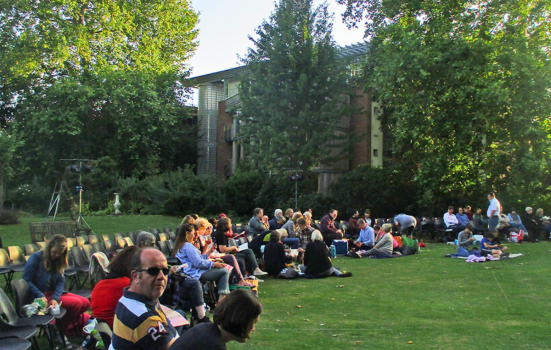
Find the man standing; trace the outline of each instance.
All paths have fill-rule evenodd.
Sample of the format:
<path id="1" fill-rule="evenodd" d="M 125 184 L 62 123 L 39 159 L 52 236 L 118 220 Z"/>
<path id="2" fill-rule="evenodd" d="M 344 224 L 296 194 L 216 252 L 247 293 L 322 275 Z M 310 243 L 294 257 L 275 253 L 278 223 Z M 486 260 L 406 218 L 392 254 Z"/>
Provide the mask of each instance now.
<path id="1" fill-rule="evenodd" d="M 499 201 L 495 198 L 495 194 L 493 192 L 489 193 L 487 197 L 490 202 L 490 204 L 487 211 L 489 230 L 489 232 L 493 232 L 496 228 L 498 224 L 499 220 L 499 215 L 501 211 L 501 206 Z"/>
<path id="2" fill-rule="evenodd" d="M 323 217 L 320 223 L 320 230 L 325 242 L 327 246 L 331 245 L 333 240 L 337 239 L 338 240 L 343 238 L 342 230 L 335 228 L 334 221 L 337 217 L 338 211 L 334 209 L 331 209 L 328 214 Z"/>
<path id="3" fill-rule="evenodd" d="M 119 301 L 115 313 L 112 341 L 109 350 L 134 349 L 161 350 L 168 349 L 179 336 L 177 332 L 161 309 L 158 300 L 165 290 L 169 271 L 166 258 L 160 251 L 153 248 L 145 248 L 137 251 L 131 261 L 131 279 L 130 286 L 124 289 L 123 295 Z"/>
<path id="4" fill-rule="evenodd" d="M 400 229 L 400 235 L 403 235 L 410 236 L 415 228 L 417 221 L 415 217 L 409 215 L 403 214 L 398 214 L 394 219 L 395 225 L 399 227 Z"/>
<path id="5" fill-rule="evenodd" d="M 269 225 L 268 221 L 263 219 L 264 216 L 262 208 L 255 208 L 253 217 L 250 219 L 249 224 L 249 229 L 248 236 L 255 236 L 269 229 Z"/>

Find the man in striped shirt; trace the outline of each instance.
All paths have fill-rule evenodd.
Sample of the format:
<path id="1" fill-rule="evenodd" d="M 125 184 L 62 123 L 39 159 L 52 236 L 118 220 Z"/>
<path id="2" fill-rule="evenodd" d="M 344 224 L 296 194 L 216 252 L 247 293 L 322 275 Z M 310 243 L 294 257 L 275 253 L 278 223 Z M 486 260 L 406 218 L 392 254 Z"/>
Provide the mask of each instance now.
<path id="1" fill-rule="evenodd" d="M 167 350 L 179 336 L 177 332 L 161 309 L 158 299 L 164 292 L 167 282 L 168 269 L 166 259 L 161 252 L 153 248 L 144 248 L 135 253 L 131 261 L 131 279 L 130 286 L 126 288 L 116 308 L 113 326 L 113 335 L 110 350 L 142 349 L 153 350 Z"/>

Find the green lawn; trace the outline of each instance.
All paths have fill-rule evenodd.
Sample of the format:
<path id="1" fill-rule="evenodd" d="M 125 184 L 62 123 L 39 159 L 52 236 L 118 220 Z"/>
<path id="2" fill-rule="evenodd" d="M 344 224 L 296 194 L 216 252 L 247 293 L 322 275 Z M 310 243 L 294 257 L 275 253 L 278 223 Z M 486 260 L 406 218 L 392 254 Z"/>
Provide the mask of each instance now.
<path id="1" fill-rule="evenodd" d="M 444 255 L 453 251 L 454 247 L 441 244 L 430 244 L 419 255 L 385 260 L 338 258 L 333 262 L 335 266 L 354 273 L 354 277 L 341 279 L 333 277 L 321 280 L 300 279 L 291 281 L 267 279 L 261 285 L 259 296 L 265 308 L 251 338 L 246 344 L 229 343 L 229 349 L 398 349 L 403 347 L 421 349 L 551 349 L 551 317 L 550 302 L 551 298 L 550 259 L 551 244 L 544 242 L 534 244 L 509 244 L 511 252 L 522 252 L 524 257 L 506 261 L 472 264 L 454 259 L 445 259 Z M 173 227 L 179 223 L 179 218 L 152 216 L 92 217 L 86 219 L 97 234 L 133 231 L 139 229 Z M 5 246 L 29 242 L 28 221 L 37 221 L 25 218 L 20 225 L 0 226 L 0 233 Z"/>

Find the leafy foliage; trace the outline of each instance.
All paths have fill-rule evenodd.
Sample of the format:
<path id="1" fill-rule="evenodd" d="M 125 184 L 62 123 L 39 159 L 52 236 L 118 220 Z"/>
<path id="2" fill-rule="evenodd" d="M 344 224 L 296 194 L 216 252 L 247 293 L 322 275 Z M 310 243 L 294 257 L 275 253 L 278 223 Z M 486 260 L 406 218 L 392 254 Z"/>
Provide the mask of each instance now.
<path id="1" fill-rule="evenodd" d="M 551 193 L 551 178 L 548 171 L 551 159 L 548 152 L 551 138 L 551 72 L 549 58 L 551 23 L 550 18 L 551 6 L 548 2 L 506 1 L 479 2 L 422 0 L 410 2 L 347 0 L 348 10 L 346 16 L 351 26 L 365 20 L 366 34 L 374 36 L 366 67 L 365 84 L 384 105 L 383 123 L 391 129 L 395 165 L 402 175 L 412 179 L 417 184 L 419 204 L 443 203 L 445 198 L 469 198 L 474 193 L 482 195 L 487 189 L 515 193 L 522 200 L 540 201 Z"/>
<path id="2" fill-rule="evenodd" d="M 254 45 L 243 60 L 248 66 L 249 72 L 241 78 L 240 96 L 241 104 L 237 116 L 242 124 L 240 133 L 247 148 L 247 155 L 259 169 L 272 171 L 293 170 L 309 171 L 316 166 L 330 163 L 346 153 L 347 134 L 334 131 L 341 119 L 351 115 L 352 111 L 343 98 L 350 89 L 347 83 L 347 77 L 343 62 L 338 60 L 336 47 L 331 37 L 332 25 L 326 4 L 314 9 L 311 0 L 284 0 L 276 4 L 276 11 L 256 31 L 257 39 L 250 38 Z"/>
<path id="3" fill-rule="evenodd" d="M 40 1 L 13 0 L 0 2 L 0 85 L 6 94 L 4 102 L 10 101 L 11 93 L 26 91 L 34 87 L 50 84 L 61 76 L 78 76 L 86 72 L 110 69 L 137 69 L 160 73 L 177 72 L 184 75 L 187 70 L 184 62 L 195 49 L 197 15 L 190 6 L 190 2 L 185 0 L 115 1 L 52 0 Z"/>

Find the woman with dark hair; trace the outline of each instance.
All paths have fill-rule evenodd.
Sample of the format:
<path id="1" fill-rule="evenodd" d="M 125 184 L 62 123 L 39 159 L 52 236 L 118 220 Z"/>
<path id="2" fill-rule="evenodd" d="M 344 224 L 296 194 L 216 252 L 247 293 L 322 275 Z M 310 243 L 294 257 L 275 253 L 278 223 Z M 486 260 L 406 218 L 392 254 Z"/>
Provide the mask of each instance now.
<path id="1" fill-rule="evenodd" d="M 192 328 L 181 336 L 171 347 L 178 350 L 222 350 L 226 349 L 226 343 L 233 341 L 244 343 L 250 338 L 250 334 L 254 331 L 254 326 L 258 321 L 262 310 L 262 306 L 259 300 L 250 291 L 244 290 L 235 290 L 224 299 L 216 308 L 214 312 L 213 323 L 203 323 Z"/>
<path id="2" fill-rule="evenodd" d="M 215 244 L 203 255 L 194 244 L 196 239 L 195 230 L 195 226 L 185 224 L 180 226 L 176 240 L 174 249 L 175 255 L 180 261 L 183 266 L 183 272 L 190 277 L 202 281 L 200 282 L 213 281 L 217 283 L 219 298 L 221 301 L 229 292 L 229 271 L 225 268 L 225 264 L 220 261 L 222 260 L 214 261 L 209 260 L 208 257 L 216 248 Z"/>
<path id="3" fill-rule="evenodd" d="M 260 270 L 257 263 L 256 258 L 252 249 L 246 249 L 239 251 L 237 247 L 229 247 L 228 242 L 228 233 L 231 229 L 231 219 L 227 218 L 221 218 L 218 222 L 216 230 L 213 234 L 213 239 L 217 246 L 220 253 L 233 254 L 237 257 L 245 260 L 246 268 L 250 276 L 253 274 L 257 276 L 264 275 L 267 274 Z"/>
<path id="4" fill-rule="evenodd" d="M 264 253 L 264 257 L 265 267 L 266 271 L 269 275 L 276 276 L 285 268 L 286 264 L 292 262 L 292 257 L 287 257 L 285 251 L 284 247 L 280 240 L 280 235 L 278 231 L 273 231 L 270 235 L 269 242 L 265 247 Z"/>
<path id="5" fill-rule="evenodd" d="M 116 255 L 111 261 L 109 265 L 109 272 L 105 278 L 96 284 L 92 292 L 91 299 L 91 303 L 92 315 L 97 319 L 106 322 L 112 330 L 116 306 L 123 293 L 123 288 L 130 286 L 131 271 L 130 264 L 132 257 L 139 248 L 136 246 L 128 246 Z"/>
<path id="6" fill-rule="evenodd" d="M 65 284 L 65 279 L 63 273 L 68 265 L 68 249 L 66 237 L 58 234 L 53 236 L 46 244 L 43 249 L 31 255 L 26 263 L 23 275 L 23 279 L 27 282 L 31 298 L 40 298 L 50 306 L 53 307 L 61 303 L 63 308 L 67 310 L 62 322 L 65 334 L 73 334 L 74 327 L 83 327 L 88 321 L 90 316 L 84 312 L 90 308 L 90 302 L 86 298 L 70 293 L 63 293 Z"/>

